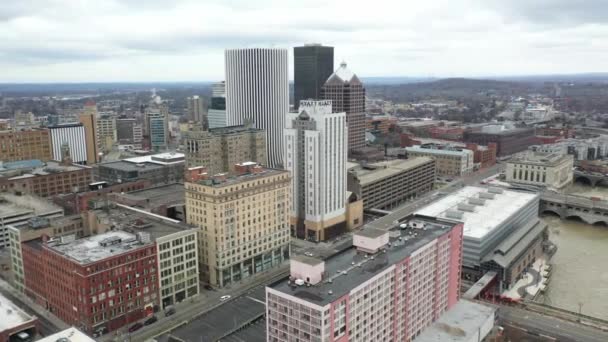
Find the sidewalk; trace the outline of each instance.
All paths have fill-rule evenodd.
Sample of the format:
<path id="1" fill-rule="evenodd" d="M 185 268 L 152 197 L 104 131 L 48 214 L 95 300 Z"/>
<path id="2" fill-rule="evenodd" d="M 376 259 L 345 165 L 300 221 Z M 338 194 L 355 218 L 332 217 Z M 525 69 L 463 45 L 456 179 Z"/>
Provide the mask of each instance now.
<path id="1" fill-rule="evenodd" d="M 21 301 L 26 305 L 40 317 L 42 317 L 47 320 L 60 330 L 64 330 L 71 327 L 65 323 L 47 310 L 41 306 L 33 302 L 32 300 L 15 289 L 3 279 L 0 279 L 0 287 L 2 290 L 7 292 Z M 17 305 L 19 303 L 14 303 Z"/>

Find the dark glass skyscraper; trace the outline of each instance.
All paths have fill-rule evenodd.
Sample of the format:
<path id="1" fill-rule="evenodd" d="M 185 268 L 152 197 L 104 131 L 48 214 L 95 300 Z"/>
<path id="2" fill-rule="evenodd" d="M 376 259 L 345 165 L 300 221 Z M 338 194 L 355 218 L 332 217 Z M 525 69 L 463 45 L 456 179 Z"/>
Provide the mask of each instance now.
<path id="1" fill-rule="evenodd" d="M 298 109 L 300 100 L 311 99 L 321 99 L 321 88 L 334 71 L 334 48 L 329 46 L 323 46 L 319 44 L 307 44 L 300 47 L 294 47 L 294 107 Z"/>

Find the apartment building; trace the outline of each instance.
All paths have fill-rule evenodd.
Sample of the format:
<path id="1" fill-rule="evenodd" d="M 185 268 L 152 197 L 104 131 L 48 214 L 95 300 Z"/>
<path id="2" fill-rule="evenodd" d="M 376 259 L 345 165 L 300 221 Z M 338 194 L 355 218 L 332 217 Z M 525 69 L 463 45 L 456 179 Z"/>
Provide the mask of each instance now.
<path id="1" fill-rule="evenodd" d="M 462 250 L 462 224 L 452 224 L 419 217 L 411 217 L 387 230 L 364 228 L 353 236 L 353 248 L 348 249 L 324 261 L 304 256 L 294 256 L 291 261 L 289 279 L 266 288 L 266 299 L 267 341 L 411 341 L 449 309 L 457 303 L 459 296 L 461 256 Z"/>
<path id="2" fill-rule="evenodd" d="M 43 238 L 22 243 L 23 264 L 25 279 L 25 293 L 40 305 L 69 325 L 76 326 L 89 334 L 99 330 L 113 331 L 154 313 L 154 305 L 159 304 L 157 252 L 156 245 L 150 240 L 150 236 L 142 233 L 134 234 L 123 231 L 112 231 L 82 239 L 76 239 L 72 236 L 64 236 L 58 239 Z"/>
<path id="3" fill-rule="evenodd" d="M 290 250 L 289 243 L 290 239 L 289 232 L 290 181 L 289 172 L 283 170 L 264 168 L 252 162 L 235 165 L 236 174 L 229 177 L 225 175 L 209 176 L 203 168 L 191 168 L 186 175 L 186 210 L 188 223 L 199 227 L 199 250 L 202 280 L 212 286 L 221 287 L 241 281 L 255 274 L 279 265 L 289 258 Z"/>
<path id="4" fill-rule="evenodd" d="M 522 153 L 522 154 L 510 159 L 507 164 L 506 172 L 505 173 L 507 182 L 519 183 L 546 187 L 552 189 L 560 189 L 572 183 L 573 179 L 573 173 L 574 159 L 572 155 L 565 155 L 537 152 Z"/>
<path id="5" fill-rule="evenodd" d="M 455 177 L 467 174 L 474 170 L 474 155 L 473 151 L 448 145 L 439 145 L 430 143 L 405 148 L 409 159 L 410 158 L 415 157 L 432 157 L 436 162 L 436 173 L 440 176 L 450 176 Z"/>
<path id="6" fill-rule="evenodd" d="M 25 290 L 25 278 L 21 245 L 24 242 L 39 239 L 45 235 L 51 237 L 59 237 L 67 235 L 73 235 L 80 238 L 90 234 L 85 228 L 83 224 L 83 220 L 80 215 L 62 216 L 34 216 L 23 222 L 16 222 L 6 227 L 11 258 L 11 267 L 13 278 L 12 286 L 23 294 Z"/>
<path id="7" fill-rule="evenodd" d="M 184 132 L 184 142 L 186 158 L 186 163 L 188 167 L 196 167 L 201 166 L 206 168 L 208 173 L 212 174 L 227 172 L 231 172 L 235 164 L 249 161 L 253 161 L 265 165 L 267 164 L 266 135 L 265 131 L 243 125 L 241 126 L 236 126 L 213 128 L 206 131 L 198 130 Z"/>
<path id="8" fill-rule="evenodd" d="M 52 161 L 41 163 L 34 161 L 28 165 L 17 169 L 0 171 L 0 191 L 18 194 L 30 194 L 42 197 L 47 197 L 60 194 L 73 193 L 87 190 L 89 185 L 92 181 L 92 169 L 88 166 L 72 164 L 68 161 L 60 163 Z"/>
<path id="9" fill-rule="evenodd" d="M 87 212 L 87 224 L 89 230 L 101 233 L 108 232 L 112 230 L 118 230 L 149 237 L 156 246 L 158 257 L 158 286 L 161 309 L 192 298 L 199 294 L 198 229 L 178 221 L 124 205 L 117 204 Z"/>
<path id="10" fill-rule="evenodd" d="M 48 129 L 25 129 L 23 130 L 12 130 L 0 131 L 0 161 L 5 162 L 9 162 L 35 159 L 45 161 L 52 159 L 50 134 Z"/>
<path id="11" fill-rule="evenodd" d="M 435 160 L 428 157 L 419 157 L 406 160 L 392 160 L 369 164 L 356 164 L 348 170 L 348 190 L 354 193 L 363 200 L 363 209 L 389 209 L 397 206 L 406 200 L 414 198 L 432 190 L 435 179 Z"/>

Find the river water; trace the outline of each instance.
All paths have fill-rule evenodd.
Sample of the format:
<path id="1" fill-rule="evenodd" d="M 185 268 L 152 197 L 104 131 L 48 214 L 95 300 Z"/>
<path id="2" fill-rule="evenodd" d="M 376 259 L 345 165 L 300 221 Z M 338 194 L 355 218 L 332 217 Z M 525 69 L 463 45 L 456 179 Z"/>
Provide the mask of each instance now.
<path id="1" fill-rule="evenodd" d="M 550 305 L 577 312 L 581 309 L 582 313 L 604 319 L 608 319 L 608 227 L 590 225 L 578 221 L 564 220 L 551 216 L 546 216 L 542 219 L 549 225 L 550 239 L 558 246 L 558 250 L 551 260 L 554 268 L 545 298 L 539 299 Z M 587 196 L 594 196 L 608 199 L 608 188 L 595 188 L 579 185 L 574 185 L 566 191 L 569 193 Z"/>

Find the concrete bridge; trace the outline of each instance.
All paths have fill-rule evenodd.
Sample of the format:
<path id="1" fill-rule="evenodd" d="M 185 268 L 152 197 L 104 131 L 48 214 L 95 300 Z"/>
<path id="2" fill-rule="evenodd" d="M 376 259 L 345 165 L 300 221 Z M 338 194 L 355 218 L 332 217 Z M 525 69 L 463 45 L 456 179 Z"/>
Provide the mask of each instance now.
<path id="1" fill-rule="evenodd" d="M 608 177 L 599 173 L 590 173 L 582 171 L 576 170 L 573 173 L 573 182 L 577 182 L 587 184 L 593 187 L 597 185 L 601 185 L 608 186 Z"/>
<path id="2" fill-rule="evenodd" d="M 567 195 L 555 192 L 547 191 L 541 194 L 539 212 L 542 214 L 551 214 L 556 215 L 563 219 L 578 219 L 586 223 L 591 224 L 603 225 L 608 226 L 608 201 L 600 200 L 594 200 L 584 197 L 572 195 Z"/>

